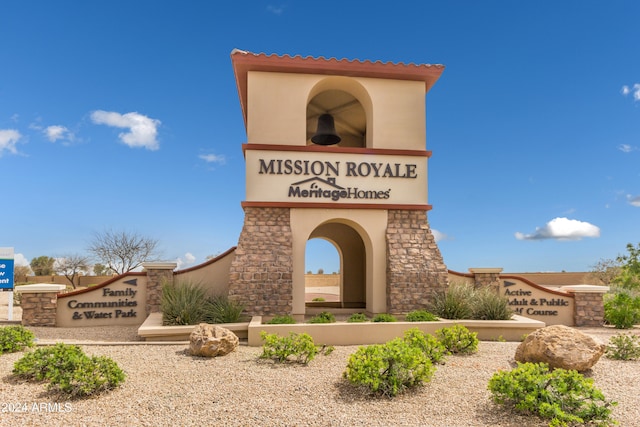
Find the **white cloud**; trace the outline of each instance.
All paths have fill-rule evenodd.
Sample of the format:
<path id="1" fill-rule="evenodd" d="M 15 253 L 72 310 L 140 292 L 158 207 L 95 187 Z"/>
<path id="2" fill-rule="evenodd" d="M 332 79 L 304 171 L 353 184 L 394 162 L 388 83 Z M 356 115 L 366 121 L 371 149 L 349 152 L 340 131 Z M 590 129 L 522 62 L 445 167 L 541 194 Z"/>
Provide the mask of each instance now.
<path id="1" fill-rule="evenodd" d="M 123 128 L 128 128 L 128 132 L 123 132 L 118 135 L 121 141 L 130 147 L 143 147 L 149 150 L 156 150 L 160 147 L 157 138 L 157 128 L 161 123 L 159 120 L 150 118 L 136 112 L 132 112 L 123 114 L 98 110 L 91 113 L 91 120 L 96 124 L 102 124 L 114 127 Z"/>
<path id="2" fill-rule="evenodd" d="M 636 207 L 640 207 L 640 196 L 635 196 L 627 195 L 627 199 L 629 204 Z"/>
<path id="3" fill-rule="evenodd" d="M 203 154 L 198 156 L 201 159 L 208 163 L 213 163 L 224 164 L 226 160 L 224 156 L 223 155 L 209 154 Z"/>
<path id="4" fill-rule="evenodd" d="M 49 141 L 54 142 L 58 140 L 73 140 L 74 136 L 65 126 L 56 125 L 52 125 L 45 128 L 43 131 L 49 140 Z"/>
<path id="5" fill-rule="evenodd" d="M 0 158 L 5 150 L 13 154 L 17 154 L 16 144 L 18 143 L 22 136 L 17 130 L 11 129 L 0 129 Z"/>
<path id="6" fill-rule="evenodd" d="M 585 237 L 600 237 L 600 228 L 590 223 L 561 217 L 552 220 L 542 227 L 537 227 L 534 233 L 530 234 L 524 234 L 519 232 L 515 233 L 515 237 L 519 240 L 542 240 L 546 239 L 567 240 L 580 240 Z"/>
<path id="7" fill-rule="evenodd" d="M 638 150 L 638 147 L 633 146 L 626 144 L 622 144 L 618 146 L 618 149 L 623 152 L 628 153 Z"/>
<path id="8" fill-rule="evenodd" d="M 640 101 L 640 83 L 636 83 L 631 87 L 624 85 L 621 89 L 621 93 L 625 96 L 629 96 L 627 95 L 632 94 L 635 101 Z"/>
<path id="9" fill-rule="evenodd" d="M 268 11 L 276 15 L 282 15 L 282 14 L 284 11 L 284 6 L 280 6 L 268 5 L 267 8 Z"/>
<path id="10" fill-rule="evenodd" d="M 189 265 L 191 265 L 195 263 L 196 259 L 196 257 L 192 254 L 188 252 L 185 255 L 176 259 L 177 267 L 177 269 L 180 269 Z"/>
<path id="11" fill-rule="evenodd" d="M 441 240 L 445 240 L 449 237 L 446 234 L 439 231 L 435 229 L 431 229 L 431 231 L 433 235 L 436 242 L 443 241 Z"/>
<path id="12" fill-rule="evenodd" d="M 14 265 L 17 266 L 28 266 L 30 265 L 27 259 L 23 254 L 19 253 L 15 253 L 14 256 Z"/>

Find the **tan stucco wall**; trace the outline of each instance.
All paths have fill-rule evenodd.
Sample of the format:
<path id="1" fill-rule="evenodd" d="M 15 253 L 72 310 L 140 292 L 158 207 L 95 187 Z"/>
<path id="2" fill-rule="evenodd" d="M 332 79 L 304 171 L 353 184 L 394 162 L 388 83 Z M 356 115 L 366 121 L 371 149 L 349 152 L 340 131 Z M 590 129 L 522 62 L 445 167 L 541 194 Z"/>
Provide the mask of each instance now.
<path id="1" fill-rule="evenodd" d="M 317 227 L 330 222 L 338 222 L 352 227 L 361 237 L 364 245 L 366 254 L 365 267 L 366 311 L 373 313 L 382 313 L 386 311 L 386 246 L 385 233 L 387 225 L 387 210 L 305 209 L 292 208 L 291 213 L 291 225 L 293 240 L 293 315 L 301 315 L 305 314 L 305 252 L 307 241 Z M 350 266 L 341 266 L 341 271 L 347 271 Z"/>
<path id="2" fill-rule="evenodd" d="M 426 137 L 425 106 L 425 87 L 423 82 L 350 77 L 335 77 L 311 74 L 248 72 L 247 136 L 249 144 L 306 145 L 306 114 L 308 101 L 319 92 L 330 88 L 342 90 L 351 94 L 360 101 L 366 113 L 367 121 L 367 148 L 424 150 Z"/>
<path id="3" fill-rule="evenodd" d="M 206 262 L 200 265 L 188 269 L 175 271 L 174 281 L 179 282 L 185 282 L 199 285 L 206 289 L 208 295 L 212 296 L 217 295 L 227 295 L 229 286 L 229 274 L 231 264 L 235 255 L 235 251 L 231 250 L 225 253 L 220 255 L 210 262 Z"/>

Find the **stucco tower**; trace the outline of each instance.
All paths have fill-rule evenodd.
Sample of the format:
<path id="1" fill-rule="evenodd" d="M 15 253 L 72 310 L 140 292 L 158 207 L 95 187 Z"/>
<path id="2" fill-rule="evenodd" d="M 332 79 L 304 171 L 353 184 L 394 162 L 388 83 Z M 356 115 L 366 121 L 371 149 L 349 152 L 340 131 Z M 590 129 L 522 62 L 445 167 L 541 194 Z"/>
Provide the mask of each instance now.
<path id="1" fill-rule="evenodd" d="M 308 239 L 323 238 L 332 243 L 340 255 L 340 307 L 361 309 L 369 313 L 400 313 L 425 307 L 434 292 L 447 286 L 447 270 L 428 223 L 427 164 L 431 152 L 426 150 L 426 119 L 425 96 L 445 68 L 440 65 L 424 65 L 266 55 L 234 50 L 231 55 L 247 134 L 247 143 L 243 145 L 246 167 L 246 199 L 242 204 L 246 216 L 230 273 L 229 296 L 244 303 L 251 315 L 289 314 L 300 316 L 305 314 L 305 250 Z M 337 137 L 318 138 L 318 122 L 332 118 Z"/>

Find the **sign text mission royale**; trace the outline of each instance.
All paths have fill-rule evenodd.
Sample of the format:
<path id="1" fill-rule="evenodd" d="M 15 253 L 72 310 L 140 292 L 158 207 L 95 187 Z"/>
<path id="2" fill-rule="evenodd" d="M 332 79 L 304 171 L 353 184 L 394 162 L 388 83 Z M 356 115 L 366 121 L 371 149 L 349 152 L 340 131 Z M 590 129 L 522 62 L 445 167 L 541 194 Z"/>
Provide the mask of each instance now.
<path id="1" fill-rule="evenodd" d="M 267 161 L 261 158 L 259 161 L 259 174 L 280 175 L 291 175 L 314 176 L 337 177 L 341 176 L 341 161 L 319 161 L 283 159 L 271 159 Z M 416 164 L 400 163 L 366 162 L 355 162 L 349 161 L 344 163 L 344 176 L 349 177 L 397 178 L 405 178 L 414 179 L 418 177 Z"/>

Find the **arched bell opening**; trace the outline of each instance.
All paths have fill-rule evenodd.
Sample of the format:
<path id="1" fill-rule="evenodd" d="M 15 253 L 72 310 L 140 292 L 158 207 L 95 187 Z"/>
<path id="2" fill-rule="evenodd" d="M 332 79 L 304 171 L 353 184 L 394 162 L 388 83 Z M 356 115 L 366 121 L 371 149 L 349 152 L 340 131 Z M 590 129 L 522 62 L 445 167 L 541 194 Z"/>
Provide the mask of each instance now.
<path id="1" fill-rule="evenodd" d="M 339 283 L 335 298 L 331 301 L 317 302 L 310 301 L 305 303 L 308 307 L 317 306 L 351 309 L 366 309 L 366 251 L 364 241 L 358 232 L 348 225 L 330 221 L 319 226 L 309 235 L 309 240 L 316 239 L 324 239 L 332 244 L 340 257 Z"/>
<path id="2" fill-rule="evenodd" d="M 366 147 L 366 136 L 367 124 L 365 111 L 361 103 L 350 93 L 340 90 L 331 89 L 319 93 L 310 100 L 307 106 L 307 145 L 334 145 L 340 147 Z"/>

